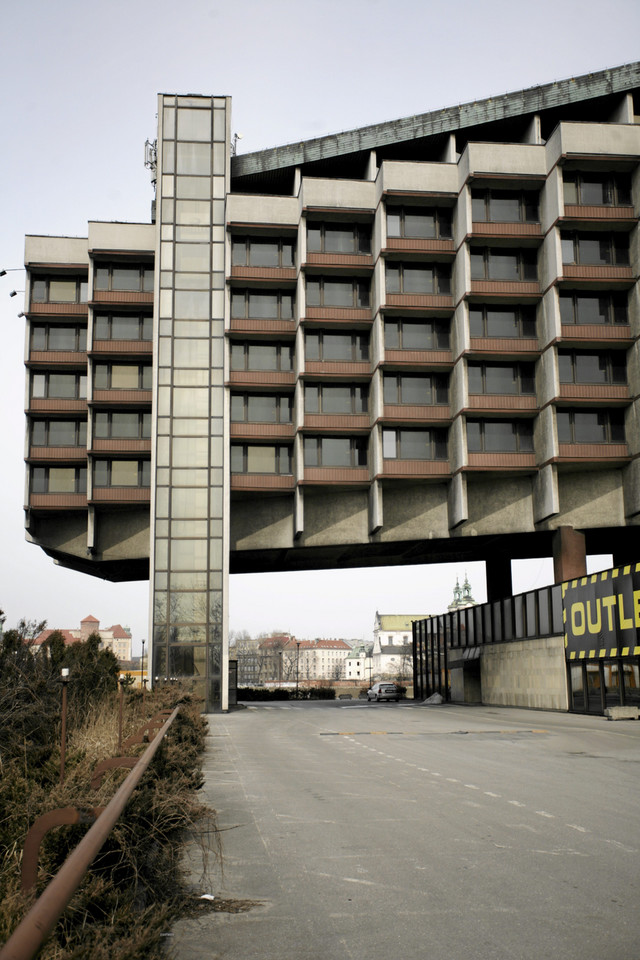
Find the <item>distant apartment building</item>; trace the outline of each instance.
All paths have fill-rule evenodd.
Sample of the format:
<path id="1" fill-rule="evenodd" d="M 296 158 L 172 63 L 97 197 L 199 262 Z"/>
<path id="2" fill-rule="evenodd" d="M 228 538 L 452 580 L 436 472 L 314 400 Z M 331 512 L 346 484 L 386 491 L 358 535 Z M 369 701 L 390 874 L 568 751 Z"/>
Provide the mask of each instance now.
<path id="1" fill-rule="evenodd" d="M 613 552 L 616 564 L 634 558 L 640 510 L 639 350 L 640 64 L 635 63 L 518 92 L 246 155 L 234 151 L 228 96 L 160 95 L 157 139 L 146 152 L 157 194 L 150 223 L 89 222 L 86 237 L 27 236 L 26 243 L 27 482 L 25 504 L 27 537 L 62 565 L 110 580 L 151 579 L 150 677 L 191 679 L 212 709 L 227 708 L 228 573 L 485 559 L 489 601 L 511 591 L 511 559 L 553 555 L 557 582 L 583 573 L 586 553 Z"/>
<path id="2" fill-rule="evenodd" d="M 121 664 L 131 663 L 132 657 L 132 637 L 130 629 L 119 624 L 116 624 L 106 628 L 100 628 L 100 621 L 90 614 L 80 622 L 80 629 L 57 628 L 62 635 L 66 646 L 82 641 L 86 641 L 92 634 L 98 634 L 102 648 L 111 650 Z M 41 647 L 49 638 L 56 628 L 43 630 L 34 640 L 34 647 Z"/>
<path id="3" fill-rule="evenodd" d="M 380 614 L 377 610 L 374 623 L 371 672 L 375 679 L 390 679 L 407 680 L 411 678 L 413 669 L 412 644 L 412 625 L 414 621 L 425 619 L 428 614 Z"/>

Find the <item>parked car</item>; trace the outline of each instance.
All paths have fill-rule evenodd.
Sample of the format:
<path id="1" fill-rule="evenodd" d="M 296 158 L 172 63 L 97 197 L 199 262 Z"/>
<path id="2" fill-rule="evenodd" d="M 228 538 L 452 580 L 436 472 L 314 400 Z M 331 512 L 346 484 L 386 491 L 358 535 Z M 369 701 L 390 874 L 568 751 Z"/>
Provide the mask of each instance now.
<path id="1" fill-rule="evenodd" d="M 399 689 L 395 683 L 383 682 L 378 682 L 371 687 L 367 692 L 367 697 L 368 701 L 393 700 L 398 703 L 400 699 L 400 693 Z"/>

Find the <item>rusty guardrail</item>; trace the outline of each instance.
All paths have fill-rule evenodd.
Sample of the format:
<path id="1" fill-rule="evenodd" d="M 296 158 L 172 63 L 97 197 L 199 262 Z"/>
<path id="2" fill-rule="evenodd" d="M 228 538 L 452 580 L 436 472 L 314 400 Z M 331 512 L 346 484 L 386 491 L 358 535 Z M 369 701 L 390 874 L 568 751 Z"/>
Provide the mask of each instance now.
<path id="1" fill-rule="evenodd" d="M 166 733 L 179 712 L 180 707 L 176 707 L 110 801 L 79 843 L 67 858 L 58 872 L 0 950 L 0 960 L 30 960 L 53 928 L 57 920 L 68 904 L 96 855 L 100 850 L 158 749 Z"/>

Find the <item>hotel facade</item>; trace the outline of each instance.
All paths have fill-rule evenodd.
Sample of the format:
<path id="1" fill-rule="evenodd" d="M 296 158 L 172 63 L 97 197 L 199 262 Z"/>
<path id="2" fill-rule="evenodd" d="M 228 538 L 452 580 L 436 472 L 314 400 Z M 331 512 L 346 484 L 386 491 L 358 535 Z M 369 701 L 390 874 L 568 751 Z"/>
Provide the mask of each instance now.
<path id="1" fill-rule="evenodd" d="M 554 555 L 557 582 L 584 572 L 586 553 L 612 552 L 615 564 L 633 560 L 640 509 L 639 353 L 640 63 L 506 95 L 251 154 L 235 154 L 228 97 L 159 95 L 157 141 L 147 149 L 156 195 L 149 223 L 89 222 L 86 237 L 27 236 L 26 536 L 62 565 L 109 580 L 150 579 L 150 673 L 154 679 L 191 678 L 211 710 L 228 708 L 228 573 L 485 559 L 489 601 L 511 592 L 511 559 Z"/>

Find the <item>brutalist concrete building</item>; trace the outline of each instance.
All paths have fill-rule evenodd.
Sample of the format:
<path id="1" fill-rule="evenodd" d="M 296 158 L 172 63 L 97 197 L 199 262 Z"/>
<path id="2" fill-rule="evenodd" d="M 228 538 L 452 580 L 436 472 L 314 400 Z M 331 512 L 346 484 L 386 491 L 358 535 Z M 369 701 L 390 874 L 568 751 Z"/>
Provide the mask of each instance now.
<path id="1" fill-rule="evenodd" d="M 493 98 L 247 155 L 234 154 L 229 97 L 159 95 L 157 143 L 148 147 L 156 194 L 149 223 L 89 222 L 86 238 L 27 236 L 26 536 L 61 564 L 107 579 L 150 579 L 153 677 L 193 677 L 211 710 L 228 706 L 227 587 L 229 572 L 485 559 L 490 600 L 509 592 L 512 558 L 554 555 L 558 582 L 584 572 L 585 552 L 612 552 L 616 563 L 633 560 L 640 503 L 638 410 L 640 63 Z"/>

